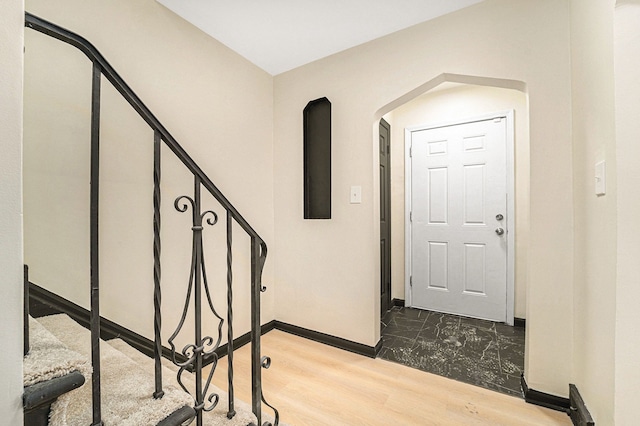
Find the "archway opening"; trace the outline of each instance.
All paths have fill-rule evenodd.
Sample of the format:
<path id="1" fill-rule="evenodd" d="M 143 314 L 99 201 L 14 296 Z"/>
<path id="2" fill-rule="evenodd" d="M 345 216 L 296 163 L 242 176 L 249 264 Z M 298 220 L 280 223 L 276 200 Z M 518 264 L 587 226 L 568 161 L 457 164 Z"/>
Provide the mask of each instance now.
<path id="1" fill-rule="evenodd" d="M 512 312 L 518 326 L 524 326 L 526 318 L 526 301 L 529 225 L 529 121 L 528 102 L 525 84 L 517 81 L 452 74 L 442 74 L 391 102 L 379 110 L 375 117 L 375 129 L 376 153 L 378 148 L 378 124 L 382 118 L 390 124 L 390 190 L 391 254 L 390 258 L 391 280 L 391 308 L 399 310 L 411 295 L 411 266 L 407 258 L 410 238 L 409 215 L 407 204 L 407 166 L 408 151 L 404 134 L 410 128 L 456 122 L 501 111 L 513 111 L 513 202 L 512 253 L 511 265 L 513 277 Z M 428 342 L 428 313 L 407 310 L 407 314 L 400 321 L 405 321 L 404 326 L 416 325 L 421 327 L 422 333 L 407 332 L 404 339 L 395 339 L 402 336 L 396 332 L 403 328 L 399 323 L 391 323 L 393 316 L 382 314 L 381 333 L 383 344 L 382 357 L 394 358 L 401 352 L 409 364 L 418 365 L 424 347 L 430 345 L 440 346 L 440 350 L 432 355 L 442 358 L 443 354 L 456 353 L 455 348 L 447 352 L 447 346 L 459 344 L 464 346 L 470 329 L 450 328 L 449 342 Z M 519 375 L 525 368 L 524 333 L 515 355 L 516 361 L 502 383 L 496 383 L 497 386 L 505 385 L 507 389 L 511 386 L 514 394 L 519 392 Z M 402 347 L 394 348 L 390 341 L 403 342 Z M 381 175 L 373 181 L 384 185 Z M 375 208 L 384 211 L 382 204 Z M 467 381 L 464 377 L 452 377 Z M 496 346 L 496 355 L 501 350 Z M 381 255 L 381 272 L 383 259 Z"/>

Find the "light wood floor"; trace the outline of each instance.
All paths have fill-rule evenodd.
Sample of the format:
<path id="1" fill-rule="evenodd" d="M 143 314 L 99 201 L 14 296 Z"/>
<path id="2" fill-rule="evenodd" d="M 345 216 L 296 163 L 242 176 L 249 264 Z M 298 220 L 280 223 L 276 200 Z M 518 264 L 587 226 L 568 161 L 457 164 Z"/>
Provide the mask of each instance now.
<path id="1" fill-rule="evenodd" d="M 314 425 L 545 425 L 571 425 L 569 418 L 563 413 L 528 404 L 521 399 L 448 379 L 383 360 L 364 357 L 273 329 L 262 338 L 262 353 L 272 358 L 271 369 L 263 370 L 263 387 L 265 398 L 280 411 L 281 421 L 293 426 Z M 234 352 L 236 397 L 250 404 L 250 344 Z M 226 389 L 226 357 L 219 362 L 214 381 L 221 389 Z"/>

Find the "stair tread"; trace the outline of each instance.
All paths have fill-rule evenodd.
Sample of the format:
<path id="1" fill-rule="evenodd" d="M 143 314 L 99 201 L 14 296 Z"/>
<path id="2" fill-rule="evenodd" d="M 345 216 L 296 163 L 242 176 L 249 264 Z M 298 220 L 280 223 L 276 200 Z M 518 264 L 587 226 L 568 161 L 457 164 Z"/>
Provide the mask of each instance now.
<path id="1" fill-rule="evenodd" d="M 228 407 L 228 393 L 212 384 L 209 388 L 208 394 L 214 393 L 219 395 L 220 398 L 218 404 L 214 410 L 204 414 L 203 423 L 206 426 L 214 426 L 218 425 L 233 426 L 245 426 L 251 423 L 255 423 L 255 417 L 252 413 L 250 405 L 243 401 L 236 399 L 234 405 L 235 405 L 236 415 L 231 419 L 226 418 Z M 132 360 L 148 369 L 152 369 L 155 361 L 129 345 L 121 339 L 113 339 L 108 341 L 110 345 L 132 359 Z M 176 376 L 178 369 L 171 361 L 164 358 L 162 359 L 163 371 L 163 383 L 179 386 L 177 380 Z M 182 383 L 190 390 L 195 389 L 195 375 L 186 371 L 182 374 Z M 268 414 L 263 414 L 264 420 L 270 420 Z"/>
<path id="2" fill-rule="evenodd" d="M 181 389 L 171 386 L 166 386 L 164 398 L 154 399 L 152 395 L 154 390 L 153 370 L 147 372 L 119 351 L 102 341 L 101 346 L 101 378 L 102 414 L 105 424 L 114 424 L 126 426 L 154 425 L 183 407 L 193 405 L 193 399 Z M 88 383 L 80 388 L 59 398 L 53 405 L 49 425 L 90 425 L 92 416 L 91 397 L 91 385 Z M 65 315 L 53 315 L 37 319 L 40 323 L 68 347 L 82 355 L 90 358 L 90 332 Z"/>
<path id="3" fill-rule="evenodd" d="M 235 404 L 236 415 L 231 419 L 227 419 L 228 394 L 211 383 L 208 394 L 217 393 L 220 397 L 219 402 L 215 409 L 209 412 L 205 412 L 203 416 L 203 426 L 245 426 L 249 424 L 255 424 L 255 417 L 252 412 L 250 405 L 243 401 L 236 399 Z M 68 340 L 72 342 L 72 347 L 77 348 L 80 353 L 90 353 L 90 332 L 65 315 L 51 315 L 53 316 L 38 318 L 46 328 L 54 328 L 54 334 L 62 333 L 60 340 L 64 343 Z M 139 366 L 146 372 L 150 386 L 145 394 L 151 395 L 154 384 L 153 378 L 154 366 L 154 360 L 135 349 L 119 338 L 101 342 L 101 351 L 110 350 L 118 352 L 130 362 Z M 171 361 L 164 358 L 162 359 L 163 381 L 165 388 L 179 388 L 176 376 L 178 369 Z M 189 391 L 195 389 L 195 375 L 186 371 L 182 374 L 182 382 Z M 267 412 L 263 412 L 263 421 L 273 422 L 273 418 Z M 108 424 L 136 425 L 145 423 L 129 423 L 109 422 Z M 88 389 L 87 394 L 90 400 L 90 384 L 88 383 L 83 387 Z M 105 364 L 103 360 L 101 367 L 104 375 Z M 107 385 L 103 379 L 103 394 Z M 84 426 L 88 423 L 77 422 Z M 69 422 L 69 426 L 77 424 Z M 194 405 L 191 399 L 190 406 Z M 142 389 L 136 391 L 141 393 Z M 287 425 L 279 423 L 283 426 Z"/>
<path id="4" fill-rule="evenodd" d="M 65 345 L 44 327 L 33 318 L 29 317 L 30 347 L 29 353 L 23 357 L 23 386 L 27 387 L 45 381 L 64 376 L 74 371 L 78 371 L 88 380 L 91 376 L 91 366 L 88 358 L 69 348 Z"/>

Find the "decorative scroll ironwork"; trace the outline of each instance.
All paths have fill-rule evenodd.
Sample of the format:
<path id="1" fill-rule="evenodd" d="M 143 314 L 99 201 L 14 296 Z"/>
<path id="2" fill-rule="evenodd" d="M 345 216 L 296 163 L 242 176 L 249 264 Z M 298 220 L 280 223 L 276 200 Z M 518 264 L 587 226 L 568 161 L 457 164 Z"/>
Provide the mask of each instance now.
<path id="1" fill-rule="evenodd" d="M 271 361 L 270 357 L 260 355 L 261 351 L 260 336 L 261 332 L 260 317 L 260 293 L 264 292 L 268 289 L 262 285 L 262 276 L 267 254 L 267 247 L 264 242 L 252 237 L 251 247 L 252 255 L 252 300 L 251 298 L 252 336 L 252 410 L 257 419 L 257 426 L 279 426 L 279 412 L 265 400 L 262 388 L 261 368 L 267 369 L 271 366 Z M 274 411 L 274 424 L 267 422 L 262 423 L 262 417 L 261 402 L 266 405 Z"/>
<path id="2" fill-rule="evenodd" d="M 202 233 L 204 224 L 212 226 L 218 222 L 218 215 L 212 210 L 201 211 L 201 180 L 196 176 L 194 180 L 194 197 L 182 196 L 175 199 L 174 206 L 176 210 L 183 213 L 191 208 L 192 214 L 192 249 L 191 264 L 186 296 L 182 314 L 178 326 L 168 340 L 172 353 L 172 360 L 179 368 L 177 376 L 178 382 L 182 388 L 195 398 L 196 422 L 198 426 L 202 425 L 202 413 L 213 410 L 219 402 L 219 395 L 215 393 L 207 394 L 218 362 L 218 356 L 216 352 L 220 345 L 224 320 L 217 312 L 212 301 L 207 278 L 204 256 Z M 192 295 L 195 319 L 195 343 L 186 345 L 180 353 L 188 359 L 183 362 L 177 361 L 176 356 L 177 352 L 174 341 L 183 328 L 190 305 Z M 202 293 L 203 289 L 210 310 L 218 320 L 217 339 L 209 336 L 202 336 Z M 196 389 L 192 392 L 183 384 L 182 375 L 185 370 L 193 370 L 196 377 Z M 211 358 L 211 368 L 203 388 L 202 377 L 203 357 Z"/>
<path id="3" fill-rule="evenodd" d="M 279 413 L 277 409 L 266 401 L 263 392 L 261 388 L 261 401 L 270 408 L 274 411 L 274 425 L 269 422 L 264 422 L 262 426 L 279 426 Z M 271 358 L 267 356 L 263 356 L 261 359 L 261 367 L 265 369 L 269 368 L 271 364 Z"/>
<path id="4" fill-rule="evenodd" d="M 258 263 L 257 278 L 257 282 L 260 292 L 267 292 L 267 287 L 262 285 L 261 280 L 265 263 L 266 263 L 267 251 L 267 246 L 264 242 L 260 242 L 260 254 Z M 265 422 L 262 426 L 279 426 L 279 412 L 275 407 L 268 403 L 264 397 L 264 393 L 262 390 L 262 381 L 261 379 L 259 384 L 260 388 L 260 398 L 263 403 L 273 410 L 274 414 L 274 421 L 273 425 L 269 422 Z M 269 368 L 271 364 L 271 358 L 267 356 L 262 356 L 260 360 L 260 366 L 265 369 Z"/>

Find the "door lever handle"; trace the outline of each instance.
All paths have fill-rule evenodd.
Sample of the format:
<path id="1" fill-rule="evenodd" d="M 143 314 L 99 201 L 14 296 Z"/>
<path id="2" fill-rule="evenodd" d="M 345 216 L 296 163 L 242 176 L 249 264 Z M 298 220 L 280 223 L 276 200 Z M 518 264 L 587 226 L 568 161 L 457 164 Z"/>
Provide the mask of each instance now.
<path id="1" fill-rule="evenodd" d="M 504 229 L 502 228 L 498 228 L 496 229 L 495 230 L 496 234 L 500 236 L 504 234 Z"/>

